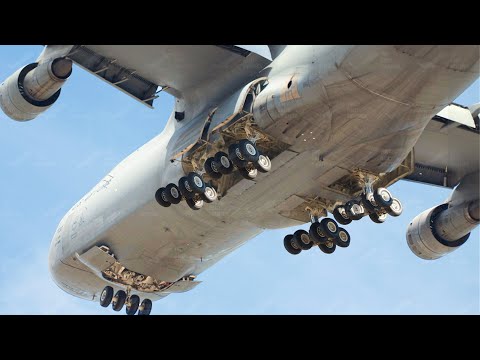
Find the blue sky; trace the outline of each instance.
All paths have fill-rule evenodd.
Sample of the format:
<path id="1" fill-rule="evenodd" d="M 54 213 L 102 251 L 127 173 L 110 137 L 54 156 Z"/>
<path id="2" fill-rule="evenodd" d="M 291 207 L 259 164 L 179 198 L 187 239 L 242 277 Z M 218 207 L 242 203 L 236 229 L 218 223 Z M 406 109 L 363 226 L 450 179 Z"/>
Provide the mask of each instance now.
<path id="1" fill-rule="evenodd" d="M 449 196 L 450 190 L 402 181 L 389 188 L 401 200 L 405 209 L 400 218 L 389 217 L 386 223 L 378 226 L 366 218 L 347 227 L 353 239 L 348 249 L 339 249 L 332 255 L 322 254 L 318 247 L 294 257 L 283 249 L 283 237 L 299 228 L 308 229 L 308 223 L 301 227 L 264 232 L 197 277 L 204 283 L 188 293 L 176 294 L 154 303 L 152 314 L 476 314 L 480 313 L 479 296 L 479 230 L 475 230 L 466 244 L 455 252 L 437 261 L 423 261 L 411 253 L 405 241 L 405 230 L 410 220 L 424 210 L 440 203 Z M 31 122 L 21 123 L 10 120 L 0 111 L 0 162 L 2 166 L 0 208 L 0 314 L 117 314 L 113 310 L 101 308 L 98 303 L 78 299 L 62 291 L 51 281 L 47 263 L 49 243 L 58 223 L 66 211 L 119 162 L 162 130 L 173 106 L 173 98 L 163 94 L 155 103 L 156 109 L 152 111 L 75 66 L 71 78 L 64 87 L 59 101 L 47 112 Z M 0 46 L 0 80 L 4 79 L 20 67 L 35 60 L 42 46 Z M 480 101 L 480 84 L 478 80 L 455 101 L 467 105 Z"/>

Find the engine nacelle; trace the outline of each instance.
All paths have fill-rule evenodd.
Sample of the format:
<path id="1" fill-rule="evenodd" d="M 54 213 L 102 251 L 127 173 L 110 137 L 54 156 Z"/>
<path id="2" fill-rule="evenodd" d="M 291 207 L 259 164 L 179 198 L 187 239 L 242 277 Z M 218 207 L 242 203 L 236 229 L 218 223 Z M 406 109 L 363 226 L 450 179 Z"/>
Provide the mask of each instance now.
<path id="1" fill-rule="evenodd" d="M 414 218 L 408 227 L 406 236 L 408 245 L 414 254 L 423 259 L 430 260 L 437 259 L 455 250 L 466 242 L 469 237 L 470 233 L 479 223 L 478 213 L 479 211 L 479 200 L 452 207 L 447 203 L 427 210 Z"/>
<path id="2" fill-rule="evenodd" d="M 59 97 L 61 88 L 72 71 L 72 61 L 64 58 L 59 58 L 41 63 L 32 63 L 18 70 L 3 82 L 0 86 L 0 106 L 6 115 L 15 120 L 20 121 L 26 121 L 31 120 L 49 108 Z"/>

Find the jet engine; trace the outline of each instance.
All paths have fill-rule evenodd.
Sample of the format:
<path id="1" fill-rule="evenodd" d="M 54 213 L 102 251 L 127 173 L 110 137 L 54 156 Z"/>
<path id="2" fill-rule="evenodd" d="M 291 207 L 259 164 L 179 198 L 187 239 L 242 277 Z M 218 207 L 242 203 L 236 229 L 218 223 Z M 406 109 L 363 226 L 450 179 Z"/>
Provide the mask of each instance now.
<path id="1" fill-rule="evenodd" d="M 61 87 L 72 73 L 72 61 L 65 58 L 58 58 L 39 63 L 32 63 L 18 70 L 3 82 L 0 86 L 0 106 L 5 113 L 11 118 L 18 121 L 26 121 L 31 120 L 49 108 L 59 98 Z"/>
<path id="2" fill-rule="evenodd" d="M 416 216 L 408 226 L 406 237 L 408 245 L 414 254 L 423 259 L 430 260 L 437 259 L 447 254 L 452 252 L 465 243 L 469 237 L 470 233 L 480 222 L 480 214 L 478 192 L 478 173 L 470 176 L 466 177 L 454 191 L 447 202 L 443 204 L 429 209 Z"/>

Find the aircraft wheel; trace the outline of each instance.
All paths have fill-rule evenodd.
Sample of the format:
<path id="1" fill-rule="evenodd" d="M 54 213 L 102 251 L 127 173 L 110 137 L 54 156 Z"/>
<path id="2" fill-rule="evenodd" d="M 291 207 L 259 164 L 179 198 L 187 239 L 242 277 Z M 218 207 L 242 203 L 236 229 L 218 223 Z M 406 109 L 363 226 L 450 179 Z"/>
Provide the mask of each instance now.
<path id="1" fill-rule="evenodd" d="M 161 187 L 163 188 L 160 188 L 156 191 L 155 196 L 156 201 L 162 206 L 165 207 L 169 207 L 171 204 L 167 199 L 165 192 L 165 188 Z"/>
<path id="2" fill-rule="evenodd" d="M 296 244 L 301 250 L 308 250 L 313 246 L 313 242 L 310 238 L 308 232 L 304 230 L 297 230 L 293 235 L 293 240 Z"/>
<path id="3" fill-rule="evenodd" d="M 236 144 L 231 144 L 228 149 L 228 153 L 229 157 L 233 164 L 239 168 L 244 168 L 248 163 L 248 162 L 243 156 L 240 150 L 240 149 L 239 145 L 235 143 Z"/>
<path id="4" fill-rule="evenodd" d="M 393 198 L 390 192 L 385 188 L 377 188 L 374 193 L 374 197 L 376 202 L 380 207 L 384 208 L 388 208 L 392 203 L 393 202 Z"/>
<path id="5" fill-rule="evenodd" d="M 234 167 L 232 161 L 230 160 L 228 155 L 224 152 L 217 152 L 214 159 L 220 173 L 225 174 L 229 174 L 234 171 Z"/>
<path id="6" fill-rule="evenodd" d="M 218 164 L 212 156 L 205 161 L 204 167 L 206 172 L 210 177 L 214 179 L 217 179 L 221 178 L 222 174 L 223 173 L 220 173 Z"/>
<path id="7" fill-rule="evenodd" d="M 243 168 L 239 168 L 239 171 L 242 176 L 246 179 L 250 180 L 254 180 L 258 174 L 258 172 L 256 168 L 249 169 Z"/>
<path id="8" fill-rule="evenodd" d="M 208 203 L 211 203 L 218 199 L 218 195 L 216 191 L 213 187 L 209 186 L 207 186 L 205 187 L 205 191 L 201 196 L 202 200 L 203 200 Z"/>
<path id="9" fill-rule="evenodd" d="M 108 307 L 110 304 L 112 300 L 113 296 L 113 288 L 110 286 L 106 286 L 102 291 L 101 295 L 100 296 L 100 305 L 103 307 Z"/>
<path id="10" fill-rule="evenodd" d="M 403 207 L 401 203 L 398 199 L 394 198 L 393 199 L 392 204 L 388 207 L 386 209 L 387 213 L 392 216 L 395 217 L 397 217 L 401 215 L 403 211 Z"/>
<path id="11" fill-rule="evenodd" d="M 284 239 L 284 246 L 287 251 L 291 254 L 295 255 L 300 253 L 302 251 L 298 246 L 293 240 L 293 235 L 286 235 Z"/>
<path id="12" fill-rule="evenodd" d="M 127 295 L 126 294 L 123 290 L 119 290 L 115 295 L 113 298 L 112 303 L 112 309 L 115 311 L 120 311 L 123 307 L 125 303 Z"/>
<path id="13" fill-rule="evenodd" d="M 353 200 L 349 201 L 345 204 L 345 210 L 349 217 L 353 220 L 359 220 L 362 218 L 365 213 L 365 209 L 358 201 Z"/>
<path id="14" fill-rule="evenodd" d="M 126 311 L 127 315 L 135 315 L 135 314 L 137 311 L 140 303 L 140 299 L 138 295 L 131 295 L 127 301 L 126 304 Z"/>
<path id="15" fill-rule="evenodd" d="M 325 243 L 328 239 L 322 227 L 319 222 L 316 222 L 312 223 L 309 229 L 309 233 L 310 237 L 315 243 L 316 244 L 321 244 Z"/>
<path id="16" fill-rule="evenodd" d="M 242 156 L 246 161 L 251 162 L 256 162 L 259 158 L 259 152 L 257 148 L 254 143 L 247 139 L 242 139 L 244 140 L 239 141 L 238 146 L 240 152 Z"/>
<path id="17" fill-rule="evenodd" d="M 369 214 L 370 219 L 374 222 L 380 224 L 385 222 L 388 214 L 384 213 L 380 215 L 379 215 L 376 213 L 371 213 L 373 214 Z"/>
<path id="18" fill-rule="evenodd" d="M 186 188 L 186 184 L 188 184 L 188 180 L 186 176 L 180 178 L 178 183 L 178 187 L 182 195 L 187 199 L 192 198 L 194 195 L 194 193 L 187 190 Z"/>
<path id="19" fill-rule="evenodd" d="M 338 232 L 338 227 L 337 223 L 333 220 L 329 218 L 325 218 L 320 221 L 320 224 L 321 228 L 322 226 L 323 232 L 329 239 L 334 238 L 337 236 Z"/>
<path id="20" fill-rule="evenodd" d="M 181 193 L 176 184 L 170 183 L 165 188 L 164 193 L 167 200 L 168 201 L 173 204 L 177 204 L 181 202 L 182 197 Z"/>
<path id="21" fill-rule="evenodd" d="M 366 210 L 371 213 L 374 213 L 376 210 L 375 206 L 370 202 L 369 197 L 364 193 L 362 193 L 361 198 L 361 203 Z M 373 193 L 368 196 L 373 197 Z"/>
<path id="22" fill-rule="evenodd" d="M 334 240 L 327 240 L 327 242 L 319 244 L 318 246 L 322 252 L 327 253 L 325 254 L 330 254 L 334 252 L 336 248 L 336 244 Z"/>
<path id="23" fill-rule="evenodd" d="M 343 225 L 347 225 L 351 223 L 352 221 L 353 220 L 349 219 L 344 206 L 337 206 L 332 213 L 334 217 L 337 222 Z"/>
<path id="24" fill-rule="evenodd" d="M 350 236 L 348 232 L 343 228 L 339 228 L 337 237 L 335 238 L 335 242 L 337 246 L 344 248 L 348 247 L 350 243 Z"/>
<path id="25" fill-rule="evenodd" d="M 204 200 L 200 199 L 190 198 L 186 200 L 188 206 L 193 210 L 198 210 L 202 208 L 204 204 Z"/>
<path id="26" fill-rule="evenodd" d="M 254 166 L 255 166 L 257 170 L 263 173 L 266 173 L 270 171 L 272 166 L 270 158 L 268 156 L 261 154 L 256 162 L 254 162 Z"/>
<path id="27" fill-rule="evenodd" d="M 139 308 L 138 315 L 150 315 L 150 314 L 152 307 L 152 301 L 149 299 L 144 299 L 140 305 Z"/>

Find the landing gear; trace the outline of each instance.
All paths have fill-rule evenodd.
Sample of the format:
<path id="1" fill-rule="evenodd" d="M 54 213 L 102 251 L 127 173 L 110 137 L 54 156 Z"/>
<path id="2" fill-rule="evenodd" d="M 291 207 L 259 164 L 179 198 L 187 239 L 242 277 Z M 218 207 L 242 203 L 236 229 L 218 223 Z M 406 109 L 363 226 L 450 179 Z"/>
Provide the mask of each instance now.
<path id="1" fill-rule="evenodd" d="M 387 218 L 387 214 L 385 213 L 377 214 L 379 213 L 372 213 L 368 215 L 373 222 L 381 224 L 385 222 Z"/>
<path id="2" fill-rule="evenodd" d="M 345 204 L 345 211 L 351 220 L 360 220 L 365 214 L 365 208 L 361 205 L 359 201 L 353 200 L 349 201 Z"/>
<path id="3" fill-rule="evenodd" d="M 335 240 L 327 240 L 325 243 L 321 244 L 318 245 L 321 251 L 327 254 L 331 254 L 335 251 L 336 247 L 336 245 Z"/>
<path id="4" fill-rule="evenodd" d="M 254 180 L 256 177 L 258 173 L 257 169 L 252 167 L 248 168 L 239 168 L 239 171 L 242 176 L 246 179 L 250 180 Z"/>
<path id="5" fill-rule="evenodd" d="M 401 215 L 403 211 L 403 208 L 401 203 L 398 199 L 394 198 L 392 200 L 392 204 L 388 207 L 386 209 L 387 213 L 392 216 L 395 217 L 397 217 Z"/>
<path id="6" fill-rule="evenodd" d="M 230 173 L 233 172 L 234 168 L 232 161 L 229 159 L 228 155 L 224 152 L 219 152 L 215 155 L 214 159 L 220 173 L 225 175 Z"/>
<path id="7" fill-rule="evenodd" d="M 182 199 L 179 188 L 175 184 L 171 183 L 166 186 L 164 191 L 163 193 L 165 194 L 166 200 L 172 204 L 176 204 L 180 203 L 181 199 Z"/>
<path id="8" fill-rule="evenodd" d="M 213 187 L 209 186 L 206 186 L 205 189 L 204 193 L 201 196 L 202 200 L 203 200 L 208 203 L 211 203 L 217 200 L 218 195 L 216 191 Z"/>
<path id="9" fill-rule="evenodd" d="M 268 156 L 261 154 L 253 142 L 247 139 L 243 139 L 237 143 L 231 144 L 228 148 L 228 154 L 221 151 L 217 152 L 215 156 L 207 158 L 203 166 L 206 174 L 213 180 L 218 180 L 223 176 L 233 172 L 236 166 L 241 174 L 245 179 L 254 180 L 259 172 L 265 173 L 270 171 L 272 166 L 270 158 Z M 172 183 L 163 188 L 158 189 L 155 195 L 157 202 L 162 206 L 167 207 L 181 202 L 182 197 L 186 199 L 187 205 L 192 209 L 197 210 L 204 206 L 204 202 L 210 203 L 218 199 L 218 195 L 216 189 L 210 184 L 206 185 L 201 175 L 195 172 L 191 172 L 186 176 L 181 177 L 178 182 L 178 186 Z"/>
<path id="10" fill-rule="evenodd" d="M 392 203 L 393 202 L 393 198 L 390 192 L 385 188 L 379 188 L 375 190 L 374 195 L 375 200 L 377 204 L 381 207 L 385 208 L 389 207 Z"/>
<path id="11" fill-rule="evenodd" d="M 286 235 L 284 238 L 284 246 L 287 251 L 291 254 L 295 255 L 299 254 L 302 250 L 301 249 L 293 239 L 293 235 Z"/>
<path id="12" fill-rule="evenodd" d="M 202 208 L 204 204 L 204 200 L 200 199 L 189 198 L 185 200 L 187 204 L 192 210 L 198 210 Z"/>
<path id="13" fill-rule="evenodd" d="M 103 307 L 108 307 L 110 304 L 112 300 L 113 296 L 113 288 L 110 286 L 106 286 L 103 290 L 100 296 L 100 305 Z"/>
<path id="14" fill-rule="evenodd" d="M 293 242 L 302 250 L 308 250 L 313 246 L 313 242 L 310 238 L 308 233 L 304 230 L 297 230 L 293 235 Z"/>
<path id="15" fill-rule="evenodd" d="M 339 227 L 333 219 L 325 218 L 318 222 L 318 217 L 311 215 L 312 221 L 308 234 L 306 230 L 298 230 L 292 235 L 285 236 L 284 241 L 284 245 L 287 251 L 292 254 L 297 254 L 304 250 L 309 250 L 314 245 L 318 245 L 321 251 L 327 254 L 330 254 L 334 252 L 337 244 L 341 247 L 348 247 L 350 241 L 350 237 L 348 233 L 345 229 Z"/>
<path id="16" fill-rule="evenodd" d="M 351 223 L 352 221 L 353 220 L 349 218 L 344 206 L 337 206 L 332 213 L 334 217 L 337 222 L 343 225 L 347 225 Z"/>
<path id="17" fill-rule="evenodd" d="M 350 242 L 350 236 L 348 232 L 344 229 L 343 228 L 339 228 L 338 231 L 338 235 L 335 240 L 336 240 L 336 244 L 337 246 L 345 248 L 349 246 Z"/>
<path id="18" fill-rule="evenodd" d="M 138 315 L 150 315 L 150 314 L 152 307 L 152 301 L 148 299 L 144 299 L 140 305 L 138 311 Z"/>
<path id="19" fill-rule="evenodd" d="M 137 311 L 140 303 L 140 299 L 138 295 L 132 295 L 127 299 L 126 306 L 126 314 L 129 315 L 135 315 L 135 314 Z"/>
<path id="20" fill-rule="evenodd" d="M 270 171 L 272 166 L 271 161 L 269 157 L 262 154 L 260 154 L 258 159 L 254 164 L 257 170 L 263 173 L 266 173 Z"/>
<path id="21" fill-rule="evenodd" d="M 163 188 L 160 188 L 156 191 L 155 196 L 156 201 L 162 206 L 165 207 L 169 207 L 171 204 L 167 199 L 165 191 L 165 188 L 161 187 Z"/>
<path id="22" fill-rule="evenodd" d="M 125 303 L 127 297 L 126 293 L 122 290 L 119 290 L 115 295 L 113 298 L 112 304 L 112 308 L 113 310 L 118 312 L 119 311 L 122 309 Z"/>

